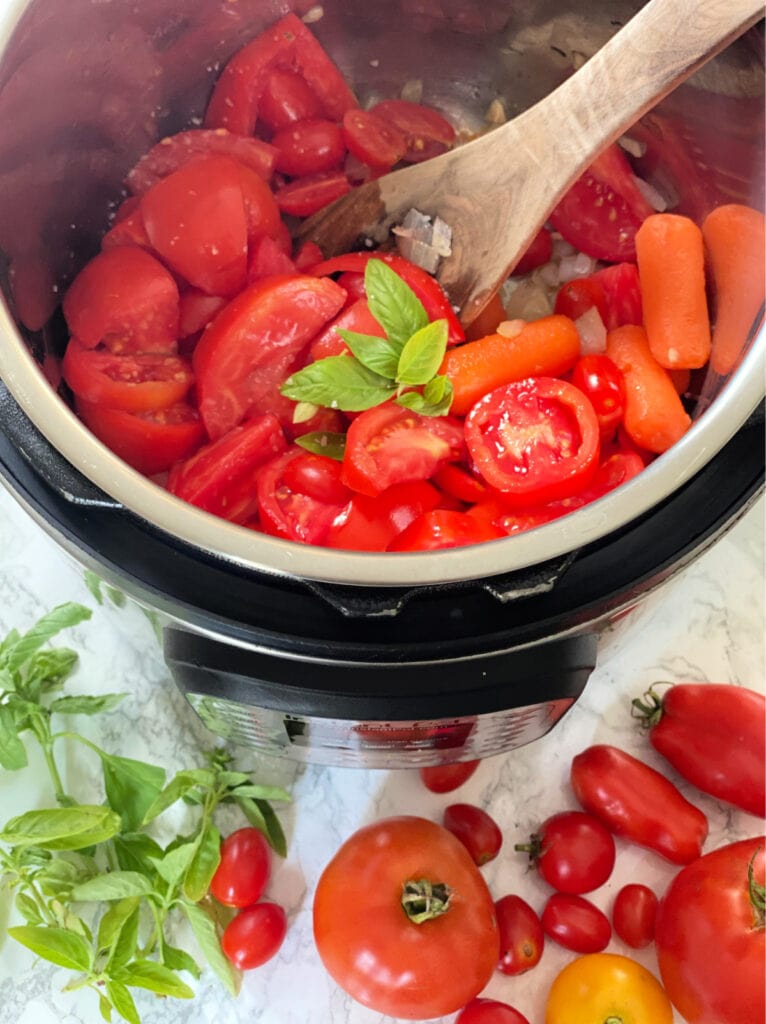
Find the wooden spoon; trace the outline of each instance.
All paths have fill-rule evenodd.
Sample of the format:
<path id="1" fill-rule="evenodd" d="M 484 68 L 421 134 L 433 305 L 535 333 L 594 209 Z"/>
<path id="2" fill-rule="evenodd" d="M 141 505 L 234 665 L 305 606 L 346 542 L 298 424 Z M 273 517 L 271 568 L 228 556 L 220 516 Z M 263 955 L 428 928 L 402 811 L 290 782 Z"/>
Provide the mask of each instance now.
<path id="1" fill-rule="evenodd" d="M 595 158 L 668 93 L 763 16 L 763 0 L 651 0 L 569 79 L 531 108 L 496 130 L 437 158 L 397 171 L 361 186 L 305 222 L 300 236 L 315 241 L 327 256 L 350 251 L 365 237 L 381 243 L 411 208 L 443 219 L 452 229 L 452 255 L 442 260 L 437 277 L 460 312 L 462 324 L 470 324 L 514 267 L 560 198 Z"/>

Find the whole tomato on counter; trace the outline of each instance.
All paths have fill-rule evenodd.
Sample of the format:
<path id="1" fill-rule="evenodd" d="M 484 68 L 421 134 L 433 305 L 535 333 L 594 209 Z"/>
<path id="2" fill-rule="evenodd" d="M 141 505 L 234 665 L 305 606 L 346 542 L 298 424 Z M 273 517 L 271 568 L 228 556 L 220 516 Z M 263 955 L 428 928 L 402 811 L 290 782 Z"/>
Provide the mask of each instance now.
<path id="1" fill-rule="evenodd" d="M 614 866 L 616 853 L 614 841 L 611 834 L 599 820 L 581 812 L 573 811 L 556 814 L 544 821 L 531 837 L 529 844 L 516 844 L 514 848 L 517 852 L 527 852 L 531 864 L 536 866 L 542 878 L 558 891 L 571 894 L 580 894 L 592 891 L 608 880 Z"/>

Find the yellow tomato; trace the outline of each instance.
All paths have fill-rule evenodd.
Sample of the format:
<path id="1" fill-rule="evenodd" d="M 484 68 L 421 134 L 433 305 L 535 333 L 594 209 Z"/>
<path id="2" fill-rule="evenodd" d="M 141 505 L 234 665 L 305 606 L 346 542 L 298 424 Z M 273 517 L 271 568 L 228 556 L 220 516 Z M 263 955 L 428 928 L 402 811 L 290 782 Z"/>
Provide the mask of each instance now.
<path id="1" fill-rule="evenodd" d="M 673 1024 L 672 1006 L 661 985 L 651 973 L 638 963 L 621 955 L 600 953 L 580 957 L 564 968 L 555 980 L 549 993 L 546 1008 L 545 1024 Z"/>

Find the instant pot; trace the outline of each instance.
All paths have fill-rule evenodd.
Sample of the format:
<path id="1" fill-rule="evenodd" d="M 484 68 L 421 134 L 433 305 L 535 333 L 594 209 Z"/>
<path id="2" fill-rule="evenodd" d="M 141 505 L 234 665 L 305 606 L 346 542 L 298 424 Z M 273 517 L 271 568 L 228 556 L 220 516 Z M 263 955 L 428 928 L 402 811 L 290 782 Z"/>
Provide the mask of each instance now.
<path id="1" fill-rule="evenodd" d="M 176 680 L 208 728 L 239 743 L 321 764 L 411 766 L 482 757 L 526 743 L 546 733 L 575 702 L 596 662 L 598 635 L 603 626 L 706 549 L 750 507 L 763 483 L 764 330 L 754 322 L 731 374 L 695 373 L 688 398 L 694 425 L 682 440 L 626 485 L 571 515 L 523 534 L 474 547 L 416 554 L 367 554 L 301 546 L 231 525 L 182 502 L 128 467 L 96 440 L 73 414 L 56 373 L 65 335 L 57 300 L 78 268 L 95 252 L 130 166 L 160 137 L 198 122 L 217 73 L 232 52 L 290 9 L 305 17 L 363 102 L 408 91 L 445 112 L 468 133 L 486 129 L 488 110 L 511 117 L 540 99 L 610 37 L 641 4 L 603 0 L 585 6 L 564 0 L 388 0 L 326 0 L 321 5 L 291 0 L 35 0 L 4 5 L 0 19 L 0 263 L 5 301 L 0 316 L 0 480 L 29 512 L 73 557 L 163 616 L 165 657 Z M 640 172 L 696 220 L 722 201 L 763 206 L 763 33 L 757 26 L 653 110 L 635 129 Z M 567 139 L 551 139 L 551 161 L 567 159 Z"/>

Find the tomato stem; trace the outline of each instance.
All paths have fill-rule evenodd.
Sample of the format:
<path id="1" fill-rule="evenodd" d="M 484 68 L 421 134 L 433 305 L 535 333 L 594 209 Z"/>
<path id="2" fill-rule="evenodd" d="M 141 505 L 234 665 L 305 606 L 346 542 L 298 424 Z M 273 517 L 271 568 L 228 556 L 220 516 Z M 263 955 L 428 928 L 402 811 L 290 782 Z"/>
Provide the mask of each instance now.
<path id="1" fill-rule="evenodd" d="M 416 924 L 420 924 L 444 914 L 449 909 L 452 891 L 445 883 L 431 883 L 429 879 L 407 880 L 403 885 L 401 901 L 404 910 L 410 920 Z"/>
<path id="2" fill-rule="evenodd" d="M 659 723 L 664 713 L 662 697 L 656 693 L 655 686 L 672 686 L 672 683 L 659 682 L 653 684 L 645 692 L 642 698 L 636 698 L 631 701 L 632 708 L 631 715 L 640 721 L 641 728 L 648 731 Z"/>
<path id="3" fill-rule="evenodd" d="M 753 929 L 763 929 L 766 925 L 766 886 L 755 881 L 754 866 L 755 860 L 762 847 L 759 847 L 755 852 L 748 865 L 748 880 L 749 896 L 753 912 Z"/>
<path id="4" fill-rule="evenodd" d="M 542 855 L 543 851 L 542 840 L 540 835 L 535 833 L 530 836 L 530 842 L 526 844 L 515 844 L 513 849 L 517 852 L 523 852 L 528 854 L 530 866 L 534 866 L 538 861 Z"/>
<path id="5" fill-rule="evenodd" d="M 610 1016 L 604 1020 L 603 1024 L 624 1024 L 623 1019 L 619 1017 L 614 1016 Z"/>

